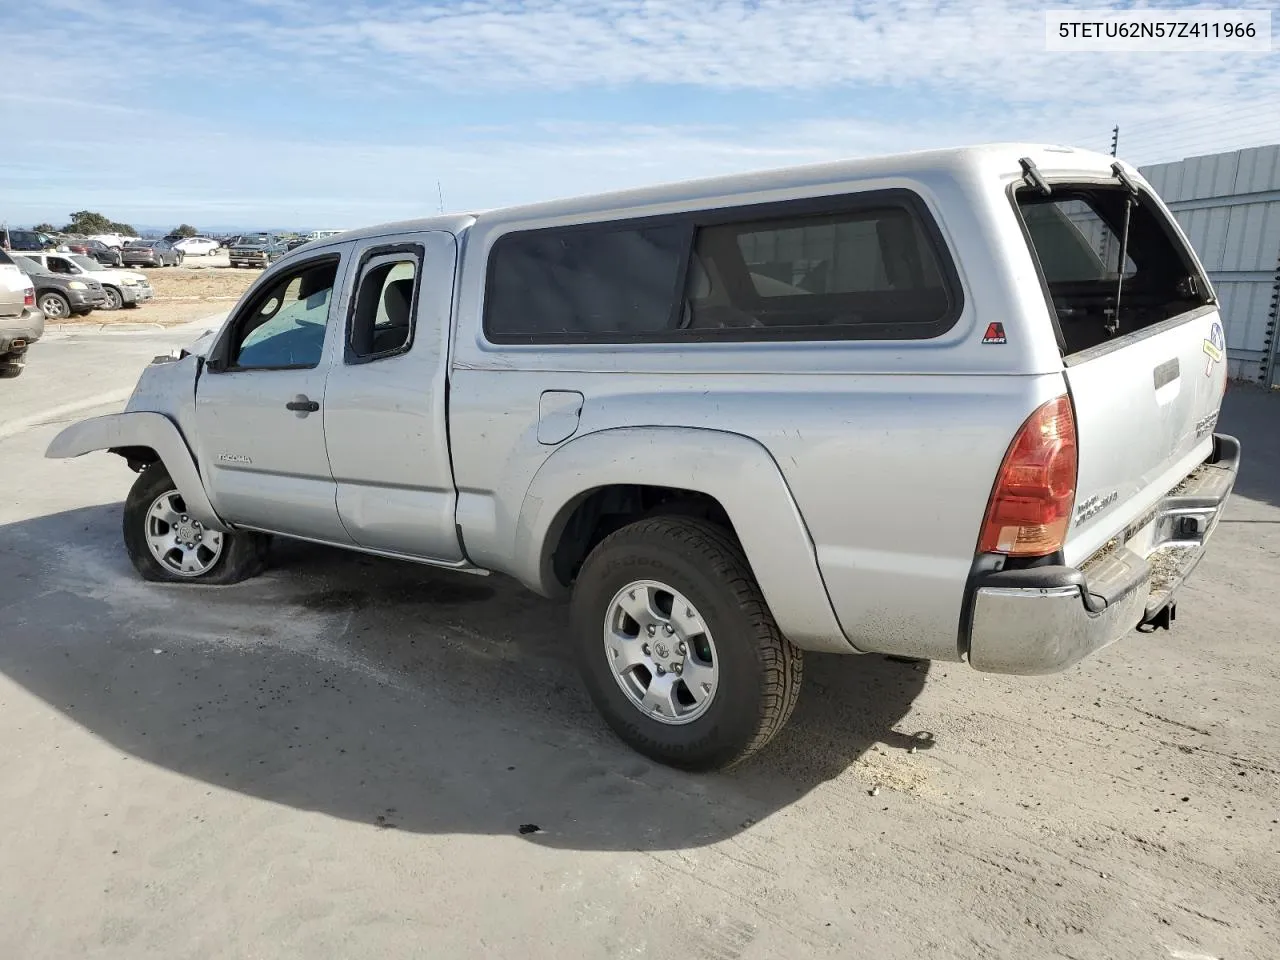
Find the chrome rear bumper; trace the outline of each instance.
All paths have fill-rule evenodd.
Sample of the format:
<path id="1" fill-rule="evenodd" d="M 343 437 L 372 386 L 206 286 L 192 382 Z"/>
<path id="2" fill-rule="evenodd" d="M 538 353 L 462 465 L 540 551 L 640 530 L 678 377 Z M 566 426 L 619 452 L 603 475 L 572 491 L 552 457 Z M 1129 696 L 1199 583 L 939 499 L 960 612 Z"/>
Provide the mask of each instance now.
<path id="1" fill-rule="evenodd" d="M 1168 604 L 1174 592 L 1200 561 L 1235 482 L 1239 467 L 1240 444 L 1233 436 L 1215 435 L 1213 455 L 1156 504 L 1153 510 L 1078 569 L 1064 566 L 1046 566 L 976 575 L 969 586 L 968 661 L 979 671 L 1014 674 L 1041 674 L 1061 671 L 1091 653 L 1115 641 Z"/>

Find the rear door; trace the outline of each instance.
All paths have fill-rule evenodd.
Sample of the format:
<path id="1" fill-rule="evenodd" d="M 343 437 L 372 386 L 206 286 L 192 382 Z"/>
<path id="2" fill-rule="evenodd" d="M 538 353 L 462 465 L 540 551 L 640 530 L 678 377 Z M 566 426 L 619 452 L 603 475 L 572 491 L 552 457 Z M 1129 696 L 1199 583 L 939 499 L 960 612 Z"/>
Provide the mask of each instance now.
<path id="1" fill-rule="evenodd" d="M 456 499 L 446 425 L 446 390 L 449 332 L 456 253 L 455 236 L 442 231 L 362 241 L 354 250 L 350 294 L 343 308 L 344 322 L 326 389 L 324 427 L 341 520 L 354 541 L 363 547 L 445 563 L 463 562 L 455 516 Z"/>
<path id="2" fill-rule="evenodd" d="M 1015 194 L 1055 315 L 1078 428 L 1079 461 L 1076 501 L 1065 552 L 1067 563 L 1080 563 L 1145 512 L 1212 452 L 1212 436 L 1228 373 L 1222 322 L 1207 279 L 1170 214 L 1144 187 L 1135 195 L 1117 182 L 1053 183 L 1049 197 L 1026 189 Z"/>

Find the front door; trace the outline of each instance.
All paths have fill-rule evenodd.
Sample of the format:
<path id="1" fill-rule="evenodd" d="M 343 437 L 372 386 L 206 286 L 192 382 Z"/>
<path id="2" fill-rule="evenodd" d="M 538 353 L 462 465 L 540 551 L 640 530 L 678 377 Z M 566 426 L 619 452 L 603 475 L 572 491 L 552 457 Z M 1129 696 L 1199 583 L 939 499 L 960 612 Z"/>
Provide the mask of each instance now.
<path id="1" fill-rule="evenodd" d="M 345 263 L 340 249 L 277 270 L 242 304 L 213 350 L 196 386 L 196 413 L 200 463 L 212 504 L 220 515 L 231 524 L 336 543 L 351 543 L 338 517 L 334 484 L 325 446 L 323 407 L 333 341 L 340 340 L 334 292 Z"/>

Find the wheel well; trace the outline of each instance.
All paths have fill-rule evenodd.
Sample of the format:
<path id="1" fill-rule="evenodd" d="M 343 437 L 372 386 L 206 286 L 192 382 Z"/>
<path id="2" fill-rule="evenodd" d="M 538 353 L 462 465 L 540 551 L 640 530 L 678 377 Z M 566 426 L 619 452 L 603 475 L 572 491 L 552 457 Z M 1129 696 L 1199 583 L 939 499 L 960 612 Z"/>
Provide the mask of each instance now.
<path id="1" fill-rule="evenodd" d="M 650 485 L 617 484 L 595 489 L 584 495 L 570 507 L 550 550 L 551 569 L 559 582 L 567 587 L 572 584 L 584 560 L 599 542 L 615 531 L 643 517 L 657 515 L 680 515 L 703 519 L 723 528 L 737 539 L 731 520 L 719 501 L 705 493 L 678 488 Z"/>
<path id="2" fill-rule="evenodd" d="M 108 451 L 124 458 L 130 468 L 135 472 L 139 472 L 145 467 L 160 460 L 158 453 L 152 448 L 144 446 L 111 447 Z"/>

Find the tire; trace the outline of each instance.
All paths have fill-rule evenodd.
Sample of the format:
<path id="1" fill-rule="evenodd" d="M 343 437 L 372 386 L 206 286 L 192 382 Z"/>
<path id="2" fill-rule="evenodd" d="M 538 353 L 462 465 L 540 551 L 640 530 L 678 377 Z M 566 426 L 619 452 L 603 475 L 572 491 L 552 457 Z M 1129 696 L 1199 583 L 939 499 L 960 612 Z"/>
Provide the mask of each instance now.
<path id="1" fill-rule="evenodd" d="M 580 571 L 571 602 L 571 633 L 577 665 L 591 699 L 613 731 L 632 748 L 657 762 L 692 771 L 719 770 L 741 762 L 765 746 L 787 721 L 797 701 L 802 677 L 802 653 L 780 634 L 739 545 L 723 528 L 692 518 L 659 516 L 640 520 L 609 535 L 591 552 Z M 653 598 L 648 610 L 663 610 L 663 587 L 672 601 L 652 644 L 641 644 L 647 662 L 627 674 L 615 672 L 606 639 L 618 621 L 627 637 L 636 626 L 636 638 L 623 644 L 642 642 L 650 628 L 627 616 L 616 622 L 617 601 L 628 595 L 625 588 L 643 583 Z M 650 686 L 661 677 L 675 677 L 668 705 L 686 711 L 686 719 L 654 719 L 668 708 L 642 708 L 636 684 L 647 674 Z M 689 676 L 713 679 L 705 706 L 692 696 Z M 665 674 L 657 654 L 675 656 L 672 639 L 694 638 L 678 644 L 680 654 L 697 649 L 697 656 L 668 660 Z M 687 609 L 684 624 L 679 623 L 676 603 Z M 675 634 L 664 644 L 657 643 L 674 626 Z M 635 646 L 627 646 L 628 662 L 634 662 Z"/>
<path id="2" fill-rule="evenodd" d="M 22 373 L 25 368 L 25 363 L 21 361 L 0 361 L 0 379 L 12 379 L 18 377 Z"/>
<path id="3" fill-rule="evenodd" d="M 108 299 L 108 303 L 101 309 L 108 310 L 118 310 L 122 308 L 123 304 L 123 299 L 118 289 L 104 284 L 104 290 Z"/>
<path id="4" fill-rule="evenodd" d="M 219 534 L 203 530 L 196 521 L 182 520 L 182 526 L 169 526 L 174 533 L 183 532 L 202 542 L 193 552 L 175 545 L 167 563 L 162 563 L 149 545 L 149 533 L 159 532 L 150 513 L 163 497 L 170 497 L 175 511 L 185 509 L 181 497 L 162 463 L 157 462 L 144 468 L 135 481 L 125 502 L 123 514 L 123 539 L 130 559 L 138 573 L 147 581 L 220 585 L 234 584 L 258 575 L 266 569 L 270 537 L 252 532 L 242 531 Z M 177 572 L 171 564 L 178 565 L 180 557 L 196 556 L 195 567 L 188 573 Z M 220 537 L 220 548 L 216 552 L 208 546 L 212 537 Z"/>
<path id="5" fill-rule="evenodd" d="M 49 320 L 58 320 L 68 318 L 71 314 L 71 309 L 68 300 L 59 293 L 50 291 L 41 294 L 38 300 L 38 306 Z"/>

